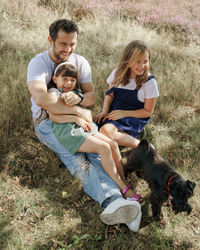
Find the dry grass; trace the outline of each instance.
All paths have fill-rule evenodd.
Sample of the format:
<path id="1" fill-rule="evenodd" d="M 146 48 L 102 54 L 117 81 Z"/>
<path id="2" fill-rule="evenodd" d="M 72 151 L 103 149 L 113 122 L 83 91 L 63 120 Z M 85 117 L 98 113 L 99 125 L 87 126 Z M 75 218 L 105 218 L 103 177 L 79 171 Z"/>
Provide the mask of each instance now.
<path id="1" fill-rule="evenodd" d="M 134 1 L 135 8 L 129 8 L 129 14 L 135 10 L 133 19 L 130 15 L 125 18 L 128 8 L 121 8 L 118 1 L 77 1 L 33 0 L 27 1 L 23 0 L 11 1 L 0 0 L 0 88 L 0 117 L 0 161 L 0 249 L 199 249 L 200 223 L 200 198 L 199 193 L 200 175 L 199 166 L 200 151 L 199 144 L 200 139 L 199 74 L 200 58 L 199 41 L 196 35 L 199 30 L 186 28 L 197 23 L 196 13 L 199 7 L 198 1 L 193 1 L 193 5 L 187 1 L 175 2 L 172 13 L 170 1 L 165 1 L 168 7 L 164 8 L 159 1 L 145 1 L 145 5 L 140 1 Z M 160 228 L 158 224 L 152 221 L 149 202 L 149 190 L 146 183 L 133 175 L 130 180 L 135 189 L 145 197 L 146 204 L 143 208 L 143 214 L 141 228 L 138 234 L 131 233 L 124 225 L 109 227 L 100 222 L 99 215 L 102 211 L 97 204 L 83 193 L 77 180 L 71 177 L 67 170 L 52 152 L 39 143 L 32 128 L 29 96 L 26 84 L 26 68 L 29 61 L 35 54 L 47 48 L 48 25 L 58 17 L 73 18 L 77 21 L 81 30 L 77 52 L 86 57 L 92 66 L 93 78 L 97 95 L 97 102 L 92 112 L 100 112 L 106 88 L 106 78 L 115 66 L 122 49 L 127 43 L 134 39 L 145 40 L 151 49 L 152 53 L 151 71 L 155 76 L 159 85 L 160 95 L 151 121 L 145 131 L 145 136 L 154 144 L 161 155 L 174 166 L 183 177 L 196 182 L 195 196 L 191 200 L 193 210 L 190 216 L 183 214 L 175 215 L 168 206 L 163 209 L 167 224 L 165 228 Z M 155 10 L 155 5 L 159 11 L 163 7 L 163 16 L 158 19 L 149 18 L 149 22 L 139 22 L 142 15 L 146 17 Z M 169 22 L 169 17 L 176 16 L 181 4 L 182 12 L 186 17 L 184 25 Z M 94 5 L 103 3 L 105 7 L 110 3 L 109 13 L 104 11 L 106 8 L 97 10 Z M 127 149 L 123 149 L 124 162 L 126 162 Z M 122 2 L 132 4 L 132 0 Z M 193 17 L 188 12 L 190 6 Z"/>

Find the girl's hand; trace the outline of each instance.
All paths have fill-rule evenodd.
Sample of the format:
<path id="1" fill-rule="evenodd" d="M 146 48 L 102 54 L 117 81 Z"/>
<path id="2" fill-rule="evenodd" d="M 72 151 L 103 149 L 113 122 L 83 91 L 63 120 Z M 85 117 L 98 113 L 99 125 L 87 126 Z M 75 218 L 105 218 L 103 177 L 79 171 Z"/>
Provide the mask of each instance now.
<path id="1" fill-rule="evenodd" d="M 107 117 L 107 112 L 103 112 L 102 110 L 102 112 L 95 116 L 94 118 L 94 122 L 98 124 L 101 122 L 101 119 L 103 123 L 106 119 Z"/>
<path id="2" fill-rule="evenodd" d="M 79 108 L 77 114 L 76 114 L 77 116 L 91 124 L 92 122 L 92 114 L 90 110 L 88 109 L 83 108 L 81 107 L 77 107 Z"/>
<path id="3" fill-rule="evenodd" d="M 64 101 L 65 104 L 69 106 L 73 106 L 77 104 L 81 101 L 81 97 L 80 97 L 72 91 L 69 91 L 69 92 L 61 94 L 61 101 Z"/>
<path id="4" fill-rule="evenodd" d="M 76 124 L 83 128 L 84 130 L 84 131 L 88 132 L 92 131 L 92 124 L 89 122 L 81 118 L 77 117 L 76 122 Z"/>
<path id="5" fill-rule="evenodd" d="M 108 120 L 114 120 L 112 121 L 118 120 L 122 118 L 126 117 L 125 114 L 126 113 L 122 110 L 115 110 L 109 113 L 108 114 L 107 116 Z"/>

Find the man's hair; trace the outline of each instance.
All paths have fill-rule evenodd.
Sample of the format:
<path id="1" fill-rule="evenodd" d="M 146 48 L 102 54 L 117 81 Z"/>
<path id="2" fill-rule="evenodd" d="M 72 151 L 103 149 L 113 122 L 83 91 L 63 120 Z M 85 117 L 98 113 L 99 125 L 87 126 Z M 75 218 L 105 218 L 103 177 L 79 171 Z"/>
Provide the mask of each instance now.
<path id="1" fill-rule="evenodd" d="M 53 41 L 55 41 L 57 37 L 57 35 L 59 31 L 60 30 L 61 30 L 67 33 L 76 32 L 78 35 L 79 31 L 78 27 L 74 21 L 65 19 L 60 19 L 58 20 L 57 20 L 50 25 L 49 30 L 49 34 L 51 37 Z"/>

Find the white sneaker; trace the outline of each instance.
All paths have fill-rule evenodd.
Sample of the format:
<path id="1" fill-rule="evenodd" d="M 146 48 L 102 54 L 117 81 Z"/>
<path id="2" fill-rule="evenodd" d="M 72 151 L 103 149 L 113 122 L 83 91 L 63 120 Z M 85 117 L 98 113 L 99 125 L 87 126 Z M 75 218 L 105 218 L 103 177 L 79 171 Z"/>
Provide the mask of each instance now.
<path id="1" fill-rule="evenodd" d="M 136 219 L 135 218 L 132 222 L 126 223 L 125 223 L 130 230 L 134 232 L 138 232 L 140 225 L 142 214 L 142 212 L 140 211 Z"/>
<path id="2" fill-rule="evenodd" d="M 123 198 L 118 198 L 107 206 L 100 216 L 100 218 L 105 224 L 110 225 L 118 224 L 123 223 L 129 223 L 133 221 L 139 214 L 141 210 L 141 206 L 139 202 L 135 201 L 129 201 Z"/>

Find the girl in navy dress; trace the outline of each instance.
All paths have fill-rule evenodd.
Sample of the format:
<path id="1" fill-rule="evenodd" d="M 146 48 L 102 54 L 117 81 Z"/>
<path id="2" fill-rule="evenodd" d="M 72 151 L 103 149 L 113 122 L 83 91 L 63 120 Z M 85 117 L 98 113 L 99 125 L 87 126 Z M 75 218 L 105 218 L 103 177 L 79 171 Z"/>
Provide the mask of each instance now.
<path id="1" fill-rule="evenodd" d="M 137 138 L 146 124 L 150 121 L 150 117 L 154 110 L 156 99 L 159 95 L 157 84 L 154 76 L 149 73 L 150 59 L 150 52 L 146 45 L 142 41 L 134 40 L 126 46 L 123 52 L 117 68 L 110 75 L 107 80 L 110 87 L 106 94 L 104 101 L 102 112 L 96 116 L 95 121 L 101 125 L 100 132 L 117 142 L 121 146 L 126 146 L 134 148 L 139 144 L 139 140 Z"/>
<path id="2" fill-rule="evenodd" d="M 117 68 L 111 73 L 107 80 L 110 89 L 106 92 L 102 112 L 98 114 L 95 118 L 96 123 L 99 123 L 100 127 L 99 131 L 113 140 L 121 146 L 126 146 L 134 148 L 138 147 L 139 141 L 137 138 L 146 124 L 150 121 L 150 117 L 154 110 L 156 99 L 159 95 L 157 84 L 154 76 L 149 73 L 150 59 L 150 52 L 144 42 L 135 39 L 126 46 L 123 52 Z M 122 192 L 123 195 L 128 192 L 130 188 L 129 184 Z M 141 196 L 137 194 L 133 194 L 133 199 L 140 200 Z"/>

